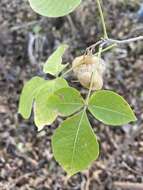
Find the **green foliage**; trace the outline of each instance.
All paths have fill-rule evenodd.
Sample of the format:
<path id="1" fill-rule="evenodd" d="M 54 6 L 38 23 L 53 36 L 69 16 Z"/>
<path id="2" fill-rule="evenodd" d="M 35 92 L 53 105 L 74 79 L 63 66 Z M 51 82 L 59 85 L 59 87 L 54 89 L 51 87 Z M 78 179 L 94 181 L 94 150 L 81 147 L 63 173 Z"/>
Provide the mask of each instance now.
<path id="1" fill-rule="evenodd" d="M 96 136 L 91 128 L 86 112 L 87 108 L 97 120 L 101 121 L 105 124 L 112 125 L 122 125 L 137 120 L 132 110 L 127 102 L 119 95 L 111 91 L 107 90 L 102 90 L 94 92 L 90 97 L 91 91 L 91 86 L 86 100 L 83 99 L 79 91 L 69 86 L 66 80 L 62 77 L 58 77 L 61 72 L 66 67 L 62 63 L 62 57 L 64 53 L 68 46 L 66 45 L 60 45 L 57 49 L 49 58 L 44 65 L 43 71 L 52 75 L 56 77 L 52 80 L 45 80 L 39 77 L 34 77 L 24 85 L 20 99 L 19 108 L 19 112 L 25 119 L 29 119 L 32 109 L 32 105 L 34 108 L 34 121 L 39 131 L 46 125 L 51 125 L 55 120 L 58 116 L 63 117 L 68 117 L 62 123 L 59 128 L 56 129 L 54 134 L 52 138 L 52 143 L 53 153 L 57 161 L 60 163 L 70 176 L 74 174 L 87 168 L 91 162 L 97 159 L 99 154 L 99 147 Z M 39 5 L 39 0 L 30 0 L 31 5 L 35 7 L 36 10 L 41 12 L 44 14 L 52 15 L 53 16 L 59 14 L 66 14 L 66 11 L 70 11 L 68 10 L 65 5 L 71 3 L 71 7 L 80 1 L 71 0 L 67 2 L 65 1 L 53 0 L 55 1 L 47 0 L 41 0 Z M 60 3 L 62 5 L 59 10 Z"/>
<path id="2" fill-rule="evenodd" d="M 51 101 L 49 101 L 49 97 L 57 90 L 61 88 L 68 87 L 67 81 L 62 78 L 56 78 L 56 79 L 48 81 L 41 87 L 39 92 L 37 94 L 35 99 L 34 110 L 34 117 L 35 123 L 38 128 L 38 130 L 41 130 L 45 125 L 49 125 L 53 123 L 53 122 L 56 118 L 58 114 L 58 112 L 56 108 L 55 110 L 51 103 Z"/>
<path id="3" fill-rule="evenodd" d="M 49 74 L 57 76 L 66 66 L 66 65 L 61 64 L 62 62 L 62 57 L 64 53 L 68 47 L 67 45 L 63 44 L 64 45 L 60 45 L 57 49 L 48 59 L 44 65 L 43 70 L 44 73 L 49 73 Z"/>
<path id="4" fill-rule="evenodd" d="M 74 10 L 81 2 L 81 0 L 29 0 L 31 6 L 33 10 L 43 16 L 52 17 L 57 17 L 64 16 L 68 14 Z"/>
<path id="5" fill-rule="evenodd" d="M 26 119 L 28 119 L 30 116 L 31 112 L 34 99 L 41 86 L 41 85 L 45 84 L 45 80 L 39 77 L 33 77 L 31 80 L 26 83 L 22 91 L 22 93 L 20 97 L 19 109 L 18 112 Z"/>
<path id="6" fill-rule="evenodd" d="M 26 119 L 28 119 L 30 116 L 32 108 L 33 102 L 34 104 L 34 117 L 35 123 L 38 128 L 38 130 L 42 129 L 44 125 L 48 125 L 52 123 L 56 118 L 58 114 L 57 110 L 54 110 L 50 104 L 48 100 L 49 96 L 51 95 L 57 90 L 61 88 L 68 87 L 68 83 L 62 78 L 57 78 L 53 80 L 48 81 L 43 79 L 39 77 L 33 77 L 31 80 L 26 83 L 22 91 L 21 98 L 20 96 L 19 110 L 18 112 Z"/>
<path id="7" fill-rule="evenodd" d="M 96 70 L 91 69 L 91 73 L 85 71 L 85 67 L 80 70 L 86 73 L 86 78 L 80 76 L 80 79 L 90 80 L 88 81 L 90 88 L 86 100 L 83 99 L 79 91 L 69 86 L 66 80 L 62 77 L 58 77 L 63 70 L 65 69 L 66 65 L 62 64 L 62 57 L 68 47 L 68 46 L 62 43 L 48 59 L 44 65 L 43 69 L 44 73 L 54 75 L 55 79 L 47 81 L 39 77 L 34 77 L 24 85 L 20 99 L 19 106 L 19 112 L 25 119 L 29 119 L 32 109 L 32 105 L 34 108 L 34 121 L 39 131 L 46 125 L 51 125 L 58 116 L 63 117 L 67 117 L 56 130 L 52 138 L 52 147 L 55 158 L 64 168 L 70 176 L 87 168 L 91 162 L 97 159 L 99 154 L 99 145 L 97 139 L 89 122 L 86 111 L 91 112 L 94 117 L 105 124 L 116 126 L 126 124 L 136 120 L 136 117 L 129 105 L 122 97 L 114 92 L 107 90 L 96 91 L 91 96 L 92 88 L 94 83 L 93 79 L 97 69 L 101 69 L 101 65 L 96 64 Z M 83 0 L 29 0 L 29 2 L 34 11 L 44 16 L 51 17 L 58 17 L 66 15 L 73 11 L 81 2 Z M 98 58 L 101 58 L 101 53 L 112 47 L 108 46 L 109 41 L 118 42 L 119 40 L 108 39 L 108 37 L 100 0 L 96 0 L 101 19 L 101 21 L 104 33 L 104 38 L 101 38 L 103 42 L 94 44 L 87 49 L 88 56 L 92 56 L 92 52 L 97 44 L 99 43 L 99 47 Z M 38 25 L 32 30 L 36 33 L 40 33 L 41 29 Z M 100 83 L 102 82 L 101 77 L 95 77 L 96 82 Z M 107 45 L 107 47 L 102 51 L 103 45 Z M 84 60 L 79 64 L 85 64 Z M 113 46 L 116 47 L 116 43 L 111 45 Z M 89 71 L 88 65 L 87 70 Z"/>
<path id="8" fill-rule="evenodd" d="M 91 127 L 86 114 L 85 110 L 84 110 L 79 113 L 65 120 L 61 125 L 55 132 L 52 138 L 52 142 L 53 152 L 55 157 L 58 162 L 62 165 L 69 175 L 72 175 L 78 172 L 87 168 L 92 161 L 97 159 L 99 152 L 99 146 L 95 135 Z"/>
<path id="9" fill-rule="evenodd" d="M 102 90 L 94 93 L 91 97 L 89 101 L 89 109 L 91 112 L 95 117 L 97 119 L 101 121 L 106 124 L 111 125 L 121 125 L 126 124 L 132 121 L 135 121 L 136 119 L 136 118 L 133 112 L 127 102 L 119 95 L 111 91 L 106 90 Z"/>
<path id="10" fill-rule="evenodd" d="M 55 92 L 53 95 L 51 95 L 48 101 L 50 102 L 50 107 L 52 107 L 52 109 L 57 110 L 58 114 L 61 116 L 68 116 L 72 114 L 81 109 L 84 105 L 84 101 L 80 94 L 76 89 L 69 87 L 67 88 L 62 88 L 56 91 Z"/>

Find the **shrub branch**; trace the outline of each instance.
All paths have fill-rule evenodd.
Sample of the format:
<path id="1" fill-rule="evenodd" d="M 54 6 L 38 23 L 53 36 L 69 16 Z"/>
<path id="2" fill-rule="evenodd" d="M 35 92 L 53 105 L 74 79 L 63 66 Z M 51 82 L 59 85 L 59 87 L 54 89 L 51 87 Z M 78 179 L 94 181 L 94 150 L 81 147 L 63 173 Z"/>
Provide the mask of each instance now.
<path id="1" fill-rule="evenodd" d="M 101 5 L 100 0 L 97 0 L 97 4 L 100 15 L 103 28 L 104 34 L 104 38 L 107 39 L 108 39 L 107 31 L 105 21 L 103 14 L 102 8 Z"/>

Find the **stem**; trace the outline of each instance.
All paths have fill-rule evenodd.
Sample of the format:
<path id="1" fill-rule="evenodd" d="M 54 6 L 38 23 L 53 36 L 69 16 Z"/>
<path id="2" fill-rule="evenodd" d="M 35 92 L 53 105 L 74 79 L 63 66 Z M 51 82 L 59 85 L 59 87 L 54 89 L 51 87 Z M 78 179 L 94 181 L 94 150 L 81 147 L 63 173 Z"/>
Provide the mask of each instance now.
<path id="1" fill-rule="evenodd" d="M 102 24 L 104 33 L 104 38 L 107 39 L 108 39 L 108 37 L 106 27 L 104 18 L 102 9 L 101 5 L 100 0 L 96 0 L 97 2 L 98 9 L 100 14 Z"/>
<path id="2" fill-rule="evenodd" d="M 104 40 L 108 42 L 111 43 L 121 44 L 133 42 L 141 40 L 143 40 L 143 36 L 137 36 L 139 37 L 135 37 L 123 40 L 107 39 Z"/>
<path id="3" fill-rule="evenodd" d="M 91 94 L 93 83 L 94 76 L 92 75 L 95 73 L 92 72 L 91 78 L 90 87 L 85 101 L 85 106 L 88 106 L 89 100 Z"/>
<path id="4" fill-rule="evenodd" d="M 61 77 L 63 77 L 67 74 L 71 72 L 73 69 L 73 67 L 69 69 L 62 74 Z"/>
<path id="5" fill-rule="evenodd" d="M 85 103 L 85 106 L 88 106 L 89 100 L 92 90 L 93 83 L 95 72 L 96 74 L 96 70 L 94 69 L 93 73 L 92 71 L 91 79 L 90 86 L 87 96 Z M 99 48 L 98 57 L 99 63 L 100 61 L 101 55 L 103 46 L 101 45 Z"/>
<path id="6" fill-rule="evenodd" d="M 86 50 L 87 53 L 91 52 L 91 53 L 95 50 L 96 46 L 100 45 L 103 41 L 104 40 L 100 40 L 98 41 L 94 44 L 88 47 Z"/>
<path id="7" fill-rule="evenodd" d="M 117 46 L 117 44 L 115 43 L 111 45 L 103 49 L 102 48 L 102 53 L 103 53 Z M 98 52 L 93 55 L 97 56 L 98 54 Z"/>

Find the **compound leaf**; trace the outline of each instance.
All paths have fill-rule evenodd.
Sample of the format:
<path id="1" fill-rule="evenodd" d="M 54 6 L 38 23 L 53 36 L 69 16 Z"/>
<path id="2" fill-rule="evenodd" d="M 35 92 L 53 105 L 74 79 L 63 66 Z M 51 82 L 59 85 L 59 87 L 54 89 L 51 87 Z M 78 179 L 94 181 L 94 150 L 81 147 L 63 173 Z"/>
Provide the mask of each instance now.
<path id="1" fill-rule="evenodd" d="M 42 85 L 45 83 L 45 80 L 39 77 L 34 77 L 24 85 L 22 92 L 20 97 L 19 108 L 18 112 L 26 119 L 28 119 L 30 116 L 31 112 L 34 99 L 34 98 L 40 87 Z"/>
<path id="2" fill-rule="evenodd" d="M 48 59 L 44 65 L 43 70 L 44 73 L 48 73 L 52 75 L 56 75 L 63 70 L 66 66 L 66 65 L 61 64 L 62 62 L 62 57 L 65 51 L 68 47 L 67 45 L 63 44 L 64 45 L 60 45 L 56 50 Z"/>
<path id="3" fill-rule="evenodd" d="M 87 168 L 92 161 L 97 159 L 99 152 L 99 146 L 95 135 L 91 127 L 86 114 L 84 110 L 79 113 L 69 118 L 63 122 L 59 128 L 57 128 L 52 138 L 52 146 L 55 159 L 60 163 L 69 175 L 72 175 L 78 172 Z"/>
<path id="4" fill-rule="evenodd" d="M 80 92 L 74 88 L 69 87 L 67 88 L 62 88 L 54 92 L 54 94 L 50 96 L 48 100 L 50 108 L 51 107 L 53 107 L 53 109 L 57 110 L 58 114 L 62 116 L 68 116 L 74 113 L 82 108 L 84 104 L 84 101 L 80 94 Z"/>
<path id="5" fill-rule="evenodd" d="M 68 87 L 68 84 L 65 79 L 61 78 L 59 78 L 49 81 L 44 85 L 42 87 L 37 95 L 35 99 L 34 112 L 34 119 L 35 123 L 39 130 L 43 128 L 44 125 L 48 125 L 52 123 L 56 118 L 58 114 L 57 109 L 50 104 L 49 100 L 49 96 L 50 96 L 57 90 L 61 88 Z"/>
<path id="6" fill-rule="evenodd" d="M 102 90 L 94 93 L 91 97 L 89 101 L 89 110 L 94 116 L 97 119 L 108 125 L 121 125 L 126 124 L 132 121 L 135 121 L 136 119 L 136 118 L 132 110 L 127 102 L 121 96 L 114 92 L 107 90 Z"/>
<path id="7" fill-rule="evenodd" d="M 81 2 L 81 0 L 29 0 L 31 6 L 33 10 L 43 16 L 52 17 L 58 17 L 66 15 L 73 11 Z"/>

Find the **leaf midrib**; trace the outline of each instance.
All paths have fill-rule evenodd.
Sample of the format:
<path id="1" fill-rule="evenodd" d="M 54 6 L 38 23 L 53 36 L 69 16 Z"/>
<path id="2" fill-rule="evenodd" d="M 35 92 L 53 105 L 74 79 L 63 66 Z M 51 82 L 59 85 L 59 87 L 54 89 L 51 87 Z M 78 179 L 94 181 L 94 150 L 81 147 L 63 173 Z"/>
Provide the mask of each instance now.
<path id="1" fill-rule="evenodd" d="M 82 106 L 84 104 L 80 103 L 58 103 L 58 105 L 81 105 Z M 49 103 L 48 105 L 50 105 Z"/>
<path id="2" fill-rule="evenodd" d="M 90 105 L 89 109 L 92 107 L 103 110 L 114 113 L 118 114 L 127 118 L 131 119 L 132 118 L 127 115 L 118 111 L 109 109 L 109 108 L 99 106 L 91 105 Z"/>
<path id="3" fill-rule="evenodd" d="M 83 118 L 85 113 L 85 109 L 84 109 L 81 116 L 77 129 L 76 134 L 74 140 L 73 146 L 72 157 L 70 167 L 72 168 L 74 157 L 76 146 L 78 136 L 80 129 L 82 121 Z"/>

